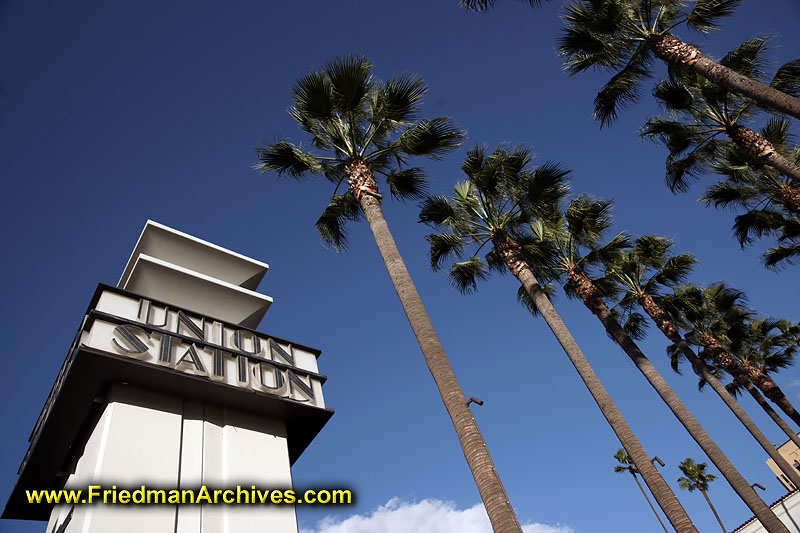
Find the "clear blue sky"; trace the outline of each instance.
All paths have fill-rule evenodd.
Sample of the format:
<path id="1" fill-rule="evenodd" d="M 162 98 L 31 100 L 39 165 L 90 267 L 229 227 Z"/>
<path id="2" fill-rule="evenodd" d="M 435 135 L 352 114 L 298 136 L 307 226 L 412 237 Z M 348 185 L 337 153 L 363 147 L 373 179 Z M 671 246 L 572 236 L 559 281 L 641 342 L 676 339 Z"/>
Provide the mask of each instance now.
<path id="1" fill-rule="evenodd" d="M 469 132 L 469 143 L 529 142 L 542 162 L 551 158 L 574 170 L 574 190 L 616 199 L 617 230 L 666 235 L 701 259 L 694 280 L 702 284 L 723 279 L 746 291 L 757 310 L 798 321 L 798 269 L 771 274 L 756 259 L 764 246 L 741 252 L 729 233 L 733 215 L 697 204 L 700 187 L 676 198 L 663 185 L 664 148 L 639 139 L 637 131 L 656 106 L 647 99 L 603 132 L 591 119 L 591 103 L 606 74 L 565 77 L 555 51 L 558 2 L 537 10 L 506 0 L 488 15 L 465 14 L 453 0 L 396 2 L 208 2 L 1 1 L 0 5 L 0 172 L 2 176 L 4 372 L 0 375 L 0 411 L 4 428 L 0 448 L 0 501 L 6 502 L 33 425 L 97 283 L 116 283 L 147 218 L 271 264 L 260 290 L 276 299 L 260 330 L 324 349 L 319 368 L 327 375 L 326 400 L 337 414 L 293 469 L 297 487 L 345 483 L 358 493 L 353 507 L 302 509 L 300 525 L 311 529 L 327 514 L 339 519 L 370 512 L 395 497 L 407 502 L 438 498 L 462 511 L 480 502 L 454 434 L 365 224 L 353 226 L 351 250 L 341 256 L 323 247 L 313 227 L 331 191 L 325 183 L 300 184 L 253 172 L 254 145 L 280 137 L 304 141 L 286 110 L 293 80 L 337 54 L 360 52 L 373 59 L 378 77 L 405 70 L 420 73 L 431 85 L 424 109 L 427 116 L 450 115 Z M 386 216 L 466 392 L 487 402 L 474 411 L 521 521 L 566 525 L 578 532 L 646 531 L 658 528 L 629 477 L 612 473 L 618 442 L 547 328 L 518 306 L 513 279 L 494 279 L 473 296 L 461 296 L 427 266 L 425 228 L 416 222 L 417 207 L 385 201 Z M 705 460 L 703 454 L 586 309 L 561 295 L 555 304 L 647 450 L 667 462 L 662 475 L 677 491 L 678 463 L 686 457 Z M 785 491 L 765 465 L 766 456 L 710 392 L 698 393 L 693 376 L 676 376 L 668 367 L 661 335 L 652 334 L 642 347 L 748 480 L 768 487 L 763 499 L 774 502 Z M 747 1 L 721 33 L 690 37 L 717 57 L 753 35 L 774 34 L 772 60 L 782 62 L 800 56 L 800 6 L 794 0 Z M 723 479 L 712 483 L 711 496 L 730 530 L 751 516 Z M 431 192 L 448 194 L 459 175 L 463 149 L 440 162 L 423 162 L 432 177 Z M 701 531 L 717 527 L 700 494 L 677 494 Z M 790 368 L 776 379 L 795 402 L 800 401 L 798 369 Z M 747 397 L 742 402 L 774 443 L 785 441 Z M 44 524 L 2 521 L 1 532 L 43 531 Z"/>

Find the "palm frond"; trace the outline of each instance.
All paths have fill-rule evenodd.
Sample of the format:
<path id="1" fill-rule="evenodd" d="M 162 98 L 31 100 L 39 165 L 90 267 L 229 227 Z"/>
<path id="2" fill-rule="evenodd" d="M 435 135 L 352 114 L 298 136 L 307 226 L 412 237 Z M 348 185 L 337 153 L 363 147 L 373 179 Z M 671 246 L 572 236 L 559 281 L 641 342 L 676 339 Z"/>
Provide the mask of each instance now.
<path id="1" fill-rule="evenodd" d="M 790 132 L 791 121 L 783 117 L 771 117 L 760 130 L 761 135 L 778 149 L 784 149 L 786 146 L 793 138 Z"/>
<path id="2" fill-rule="evenodd" d="M 298 180 L 308 173 L 323 173 L 323 166 L 314 155 L 303 151 L 286 141 L 281 141 L 272 145 L 255 147 L 259 161 L 253 167 L 261 172 L 276 171 L 279 176 L 286 174 Z"/>
<path id="3" fill-rule="evenodd" d="M 612 225 L 613 221 L 611 212 L 613 201 L 599 200 L 589 195 L 580 195 L 572 200 L 566 210 L 565 219 L 570 234 L 581 244 L 591 247 L 599 242 L 604 232 Z"/>
<path id="4" fill-rule="evenodd" d="M 783 214 L 777 211 L 769 209 L 761 209 L 763 210 L 749 211 L 737 216 L 734 223 L 734 235 L 742 247 L 752 243 L 754 239 L 779 232 L 785 222 L 785 218 Z"/>
<path id="5" fill-rule="evenodd" d="M 497 0 L 459 0 L 459 5 L 466 10 L 482 13 L 488 12 L 497 2 Z M 542 4 L 542 0 L 518 0 L 521 2 L 526 3 L 533 8 L 539 8 Z"/>
<path id="6" fill-rule="evenodd" d="M 770 86 L 791 96 L 800 97 L 800 59 L 796 59 L 786 63 L 778 69 L 771 82 Z"/>
<path id="7" fill-rule="evenodd" d="M 373 66 L 367 58 L 359 54 L 349 54 L 344 56 L 335 58 L 327 62 L 325 69 L 330 81 L 332 101 L 336 110 L 346 115 L 360 111 L 369 92 L 372 82 L 371 70 Z"/>
<path id="8" fill-rule="evenodd" d="M 361 210 L 359 204 L 351 194 L 347 193 L 340 195 L 334 195 L 331 199 L 329 204 L 315 224 L 318 232 L 324 241 L 336 250 L 341 252 L 346 250 L 348 244 L 347 237 L 347 231 L 345 225 L 347 221 L 355 221 L 359 219 L 361 215 Z"/>
<path id="9" fill-rule="evenodd" d="M 713 30 L 719 29 L 719 19 L 726 17 L 732 16 L 738 6 L 742 0 L 696 0 L 695 4 L 687 19 L 687 25 L 701 32 L 707 33 Z"/>
<path id="10" fill-rule="evenodd" d="M 652 53 L 643 43 L 634 53 L 628 63 L 608 81 L 594 99 L 594 118 L 599 120 L 602 128 L 611 124 L 618 117 L 618 111 L 626 109 L 633 105 L 641 96 L 641 84 L 643 80 L 651 76 L 649 65 L 653 59 Z"/>
<path id="11" fill-rule="evenodd" d="M 661 284 L 672 287 L 677 285 L 686 281 L 694 266 L 698 261 L 691 253 L 684 253 L 677 256 L 671 257 L 667 260 L 659 273 L 656 277 L 656 281 Z"/>
<path id="12" fill-rule="evenodd" d="M 377 92 L 373 106 L 373 121 L 390 121 L 393 125 L 406 124 L 415 119 L 419 110 L 419 106 L 423 98 L 428 93 L 428 88 L 423 79 L 416 75 L 403 74 L 395 76 L 390 80 Z"/>
<path id="13" fill-rule="evenodd" d="M 665 181 L 667 185 L 673 193 L 677 191 L 684 192 L 688 191 L 691 184 L 708 171 L 708 167 L 705 163 L 713 158 L 716 150 L 716 146 L 714 141 L 709 141 L 704 144 L 697 147 L 683 158 L 676 158 L 672 153 L 667 159 Z"/>
<path id="14" fill-rule="evenodd" d="M 759 190 L 755 187 L 749 186 L 742 184 L 733 183 L 730 181 L 723 181 L 715 184 L 706 189 L 700 200 L 715 207 L 725 207 L 733 205 L 737 205 L 745 207 L 754 202 L 759 198 Z"/>
<path id="15" fill-rule="evenodd" d="M 486 263 L 488 268 L 491 272 L 495 272 L 500 274 L 504 274 L 508 272 L 507 266 L 499 254 L 495 249 L 491 249 L 485 256 Z"/>
<path id="16" fill-rule="evenodd" d="M 393 197 L 400 200 L 413 199 L 421 199 L 425 196 L 428 186 L 427 179 L 421 167 L 413 167 L 401 170 L 394 169 L 388 174 L 386 179 Z"/>
<path id="17" fill-rule="evenodd" d="M 771 248 L 764 253 L 762 257 L 762 261 L 766 268 L 773 270 L 779 270 L 784 267 L 790 265 L 800 264 L 800 243 L 796 244 L 775 247 Z"/>
<path id="18" fill-rule="evenodd" d="M 455 211 L 453 206 L 447 197 L 440 195 L 435 196 L 429 196 L 422 201 L 420 208 L 419 222 L 427 224 L 431 226 L 439 226 L 445 224 L 455 216 Z"/>
<path id="19" fill-rule="evenodd" d="M 414 126 L 409 128 L 399 136 L 393 146 L 395 151 L 416 156 L 425 156 L 433 158 L 438 158 L 461 145 L 467 134 L 461 129 L 448 117 L 440 117 L 433 119 L 424 119 Z"/>
<path id="20" fill-rule="evenodd" d="M 683 153 L 692 146 L 702 141 L 701 136 L 697 134 L 697 129 L 694 125 L 687 124 L 674 120 L 655 118 L 651 118 L 645 124 L 640 133 L 641 136 L 662 142 L 668 149 L 673 156 Z"/>
<path id="21" fill-rule="evenodd" d="M 674 111 L 683 111 L 691 109 L 694 99 L 692 92 L 681 82 L 667 79 L 659 81 L 654 87 L 653 91 L 653 95 L 667 110 Z"/>
<path id="22" fill-rule="evenodd" d="M 634 312 L 627 314 L 626 319 L 622 324 L 623 330 L 631 337 L 635 340 L 643 340 L 647 335 L 647 330 L 649 323 L 646 318 L 642 314 Z"/>
<path id="23" fill-rule="evenodd" d="M 571 191 L 568 178 L 571 171 L 563 167 L 560 163 L 547 161 L 532 172 L 529 178 L 523 181 L 526 207 L 532 217 L 541 218 L 552 218 L 560 213 L 561 204 Z"/>
<path id="24" fill-rule="evenodd" d="M 470 180 L 478 173 L 482 171 L 485 165 L 486 157 L 486 145 L 475 145 L 474 147 L 468 150 L 465 158 L 461 166 L 462 171 L 465 173 Z"/>
<path id="25" fill-rule="evenodd" d="M 426 238 L 430 245 L 429 255 L 430 265 L 433 270 L 440 270 L 443 262 L 453 257 L 461 257 L 464 244 L 462 240 L 458 237 L 449 233 L 441 234 L 430 234 Z"/>
<path id="26" fill-rule="evenodd" d="M 479 257 L 473 256 L 470 260 L 462 262 L 457 262 L 452 265 L 449 277 L 451 285 L 463 294 L 469 294 L 473 292 L 477 289 L 477 282 L 480 280 L 486 280 L 489 274 L 486 266 L 483 260 Z"/>
<path id="27" fill-rule="evenodd" d="M 326 120 L 332 118 L 334 107 L 332 89 L 329 79 L 325 76 L 323 72 L 311 72 L 299 78 L 292 90 L 294 102 L 294 106 L 301 116 L 305 117 L 312 120 Z"/>
<path id="28" fill-rule="evenodd" d="M 754 38 L 745 41 L 734 50 L 730 52 L 720 60 L 720 64 L 729 68 L 743 75 L 756 80 L 762 79 L 764 75 L 764 68 L 766 63 L 763 52 L 767 49 L 768 40 L 763 38 Z"/>

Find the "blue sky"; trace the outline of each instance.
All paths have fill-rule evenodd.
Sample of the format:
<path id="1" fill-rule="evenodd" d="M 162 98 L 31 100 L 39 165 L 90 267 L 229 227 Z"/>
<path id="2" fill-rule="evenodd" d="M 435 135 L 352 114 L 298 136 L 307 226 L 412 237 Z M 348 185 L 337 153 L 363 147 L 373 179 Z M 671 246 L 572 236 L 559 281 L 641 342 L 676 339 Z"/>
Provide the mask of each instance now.
<path id="1" fill-rule="evenodd" d="M 616 229 L 669 236 L 701 260 L 693 280 L 701 284 L 723 279 L 748 293 L 754 309 L 798 321 L 798 270 L 769 273 L 757 261 L 764 244 L 742 252 L 729 234 L 733 213 L 708 209 L 696 202 L 701 186 L 675 197 L 663 185 L 664 148 L 639 139 L 637 131 L 657 107 L 648 98 L 602 132 L 591 118 L 591 100 L 608 75 L 600 73 L 567 78 L 555 53 L 558 2 L 538 10 L 507 0 L 486 16 L 462 12 L 454 0 L 395 2 L 190 2 L 41 2 L 0 2 L 0 158 L 5 192 L 2 196 L 5 370 L 0 376 L 0 411 L 5 428 L 0 445 L 0 500 L 6 502 L 32 427 L 98 281 L 116 283 L 147 218 L 271 264 L 260 290 L 276 299 L 259 330 L 324 349 L 319 370 L 329 376 L 325 399 L 337 414 L 293 469 L 296 486 L 347 484 L 358 493 L 354 507 L 303 509 L 299 516 L 302 528 L 321 531 L 338 521 L 399 509 L 428 516 L 432 509 L 467 512 L 480 502 L 455 436 L 365 223 L 352 226 L 351 249 L 342 256 L 324 248 L 313 227 L 332 190 L 323 182 L 300 184 L 253 172 L 254 146 L 280 137 L 305 141 L 286 111 L 294 79 L 336 55 L 357 51 L 371 58 L 381 79 L 400 71 L 418 72 L 431 87 L 423 109 L 426 116 L 450 115 L 470 133 L 467 145 L 527 142 L 535 147 L 537 161 L 556 160 L 573 169 L 573 190 L 615 199 Z M 467 395 L 486 401 L 475 413 L 521 522 L 564 525 L 576 532 L 637 531 L 658 527 L 630 478 L 612 472 L 618 442 L 545 325 L 516 304 L 514 279 L 495 278 L 472 296 L 461 296 L 427 266 L 425 227 L 417 223 L 417 206 L 385 201 L 385 214 Z M 555 304 L 646 449 L 668 463 L 662 471 L 700 530 L 717 527 L 701 496 L 677 491 L 678 463 L 686 457 L 704 460 L 703 454 L 586 309 L 561 295 Z M 653 333 L 641 346 L 748 480 L 766 485 L 765 502 L 777 500 L 785 491 L 765 465 L 765 454 L 710 392 L 698 393 L 694 377 L 674 375 L 667 364 L 662 337 Z M 753 35 L 773 35 L 773 65 L 800 56 L 800 5 L 791 0 L 747 1 L 720 33 L 688 36 L 716 57 Z M 722 479 L 712 483 L 711 496 L 730 530 L 752 515 Z M 463 148 L 441 161 L 425 162 L 433 193 L 449 193 L 460 174 Z M 794 402 L 800 401 L 800 374 L 792 367 L 776 378 Z M 786 440 L 746 397 L 742 403 L 774 443 Z M 0 532 L 42 531 L 43 524 L 2 521 Z"/>

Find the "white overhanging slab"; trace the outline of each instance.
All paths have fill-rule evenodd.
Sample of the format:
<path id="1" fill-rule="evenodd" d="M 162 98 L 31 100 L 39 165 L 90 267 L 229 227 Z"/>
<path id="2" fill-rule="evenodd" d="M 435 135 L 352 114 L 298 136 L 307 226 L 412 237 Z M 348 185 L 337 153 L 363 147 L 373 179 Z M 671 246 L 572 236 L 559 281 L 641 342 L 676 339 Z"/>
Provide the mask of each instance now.
<path id="1" fill-rule="evenodd" d="M 147 255 L 192 271 L 250 290 L 255 290 L 269 268 L 267 264 L 242 255 L 155 222 L 148 219 L 118 283 L 119 288 L 126 288 L 135 266 L 140 255 Z"/>
<path id="2" fill-rule="evenodd" d="M 120 284 L 120 288 L 195 311 L 201 314 L 255 329 L 273 301 L 271 297 L 252 291 L 146 254 L 139 253 L 129 273 Z"/>

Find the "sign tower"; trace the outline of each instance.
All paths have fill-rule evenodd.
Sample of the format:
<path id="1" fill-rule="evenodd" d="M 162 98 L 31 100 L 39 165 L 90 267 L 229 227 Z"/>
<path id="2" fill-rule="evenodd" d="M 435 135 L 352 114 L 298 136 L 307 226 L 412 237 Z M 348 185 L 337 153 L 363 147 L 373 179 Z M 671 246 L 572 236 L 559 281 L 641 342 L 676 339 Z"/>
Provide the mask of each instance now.
<path id="1" fill-rule="evenodd" d="M 317 371 L 318 349 L 255 331 L 273 299 L 255 291 L 268 265 L 148 220 L 117 286 L 99 284 L 31 436 L 29 448 L 19 469 L 19 477 L 4 510 L 3 518 L 49 520 L 46 533 L 201 533 L 254 532 L 298 533 L 294 506 L 286 503 L 253 504 L 257 489 L 289 489 L 292 485 L 290 468 L 334 413 L 324 403 L 322 388 L 326 378 Z M 66 488 L 83 490 L 82 503 L 28 504 L 26 491 Z M 168 503 L 157 505 L 136 502 L 144 498 Z M 202 488 L 221 504 L 208 504 Z M 183 498 L 184 505 L 169 504 L 176 497 Z"/>

